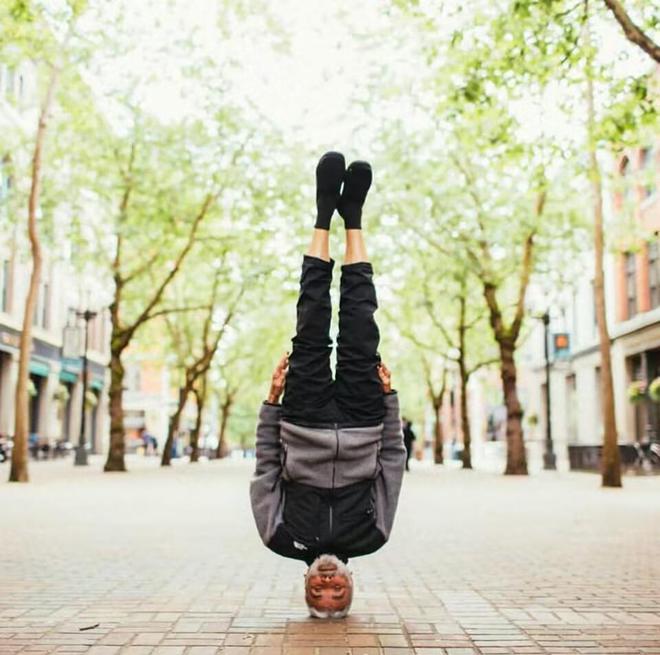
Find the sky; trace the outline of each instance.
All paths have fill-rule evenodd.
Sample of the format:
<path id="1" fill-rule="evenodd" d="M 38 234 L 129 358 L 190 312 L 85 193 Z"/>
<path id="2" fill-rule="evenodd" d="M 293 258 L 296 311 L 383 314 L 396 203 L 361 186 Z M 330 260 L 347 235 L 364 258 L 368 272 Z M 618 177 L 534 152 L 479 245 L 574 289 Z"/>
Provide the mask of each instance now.
<path id="1" fill-rule="evenodd" d="M 98 24 L 111 23 L 122 35 L 121 51 L 94 62 L 91 83 L 102 97 L 109 89 L 128 88 L 139 78 L 139 87 L 134 92 L 143 107 L 168 122 L 199 114 L 208 86 L 226 80 L 226 98 L 247 102 L 293 141 L 321 150 L 327 148 L 370 148 L 372 139 L 362 106 L 355 102 L 371 78 L 382 84 L 381 93 L 393 82 L 405 89 L 423 75 L 423 59 L 411 24 L 390 14 L 390 2 L 380 0 L 358 3 L 351 0 L 292 0 L 233 2 L 214 0 L 116 0 L 100 3 L 101 8 L 86 19 Z M 520 101 L 514 109 L 530 141 L 542 131 L 563 139 L 575 138 L 575 125 L 567 124 L 565 116 L 554 110 L 562 92 L 557 86 L 546 93 L 547 110 L 540 125 L 532 101 Z M 647 64 L 645 57 L 623 39 L 617 24 L 613 21 L 598 32 L 600 58 L 613 61 L 622 48 L 630 55 L 618 64 L 621 72 L 638 70 Z M 196 56 L 207 58 L 218 76 L 199 84 L 184 69 L 192 63 L 180 43 L 193 34 Z M 425 118 L 415 111 L 415 99 L 399 91 L 386 107 L 388 120 L 403 116 L 409 125 L 424 124 Z M 441 22 L 438 42 L 446 41 L 457 25 L 456 0 L 445 3 L 447 19 Z M 222 7 L 242 5 L 249 7 L 239 20 L 227 21 Z M 377 117 L 379 108 L 371 106 L 370 112 Z M 225 25 L 224 35 L 218 25 Z"/>
<path id="2" fill-rule="evenodd" d="M 185 60 L 177 43 L 186 34 L 193 34 L 197 52 L 213 62 L 221 76 L 228 80 L 228 97 L 246 100 L 280 130 L 307 145 L 353 144 L 364 140 L 356 127 L 364 123 L 362 108 L 352 100 L 364 87 L 366 82 L 380 66 L 386 65 L 388 74 L 398 80 L 416 77 L 418 60 L 415 55 L 416 44 L 413 40 L 392 51 L 378 34 L 401 28 L 387 14 L 388 3 L 379 1 L 358 3 L 342 0 L 332 2 L 289 0 L 267 3 L 267 13 L 256 10 L 228 26 L 229 36 L 222 36 L 217 25 L 223 21 L 218 9 L 222 4 L 214 0 L 144 0 L 138 3 L 119 0 L 105 5 L 101 15 L 95 14 L 87 20 L 112 22 L 124 32 L 125 47 L 123 52 L 95 61 L 90 82 L 102 97 L 108 89 L 125 88 L 132 77 L 141 77 L 139 96 L 141 106 L 165 120 L 176 120 L 199 111 L 201 89 L 195 89 L 180 71 Z"/>

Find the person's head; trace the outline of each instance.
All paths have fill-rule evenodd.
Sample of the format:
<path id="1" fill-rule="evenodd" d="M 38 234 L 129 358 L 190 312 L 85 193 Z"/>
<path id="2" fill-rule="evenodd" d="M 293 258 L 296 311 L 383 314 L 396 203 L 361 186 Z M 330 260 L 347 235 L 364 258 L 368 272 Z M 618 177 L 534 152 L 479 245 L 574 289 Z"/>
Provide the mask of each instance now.
<path id="1" fill-rule="evenodd" d="M 317 618 L 344 618 L 348 613 L 353 599 L 353 583 L 352 576 L 346 564 L 333 555 L 323 554 L 316 558 L 310 566 L 305 576 L 305 600 L 311 616 Z"/>

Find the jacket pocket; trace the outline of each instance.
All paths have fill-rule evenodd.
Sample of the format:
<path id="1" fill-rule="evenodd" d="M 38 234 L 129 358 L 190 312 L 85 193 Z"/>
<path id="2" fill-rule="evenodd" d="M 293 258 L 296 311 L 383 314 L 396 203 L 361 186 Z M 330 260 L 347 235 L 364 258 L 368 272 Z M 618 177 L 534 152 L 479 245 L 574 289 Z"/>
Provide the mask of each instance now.
<path id="1" fill-rule="evenodd" d="M 366 524 L 375 523 L 376 517 L 374 494 L 374 486 L 372 480 L 365 480 L 358 483 L 336 490 L 333 505 L 334 513 L 337 519 L 337 526 L 338 532 L 345 532 L 349 533 L 359 529 Z"/>
<path id="2" fill-rule="evenodd" d="M 284 502 L 283 517 L 285 525 L 293 537 L 301 543 L 309 547 L 313 545 L 319 541 L 320 513 L 320 499 L 315 490 L 307 486 L 288 481 L 284 487 Z"/>
<path id="3" fill-rule="evenodd" d="M 337 551 L 348 557 L 353 557 L 373 552 L 382 546 L 385 540 L 376 526 L 376 512 L 373 481 L 367 480 L 342 489 L 335 492 L 334 512 L 336 517 L 336 531 L 334 535 L 334 541 Z"/>

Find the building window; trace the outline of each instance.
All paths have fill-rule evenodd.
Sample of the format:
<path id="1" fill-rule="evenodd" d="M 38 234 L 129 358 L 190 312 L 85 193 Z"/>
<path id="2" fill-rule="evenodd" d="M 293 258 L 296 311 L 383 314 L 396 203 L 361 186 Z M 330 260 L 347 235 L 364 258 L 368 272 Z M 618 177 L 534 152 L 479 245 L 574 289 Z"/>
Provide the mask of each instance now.
<path id="1" fill-rule="evenodd" d="M 624 207 L 629 206 L 633 200 L 633 185 L 630 174 L 631 170 L 630 159 L 626 156 L 624 156 L 621 162 L 619 170 L 621 178 L 622 194 L 622 198 Z"/>
<path id="2" fill-rule="evenodd" d="M 660 250 L 657 238 L 649 242 L 647 247 L 648 251 L 649 280 L 650 298 L 650 305 L 651 309 L 660 306 Z"/>
<path id="3" fill-rule="evenodd" d="M 141 372 L 138 364 L 133 364 L 126 367 L 125 378 L 125 387 L 128 391 L 135 392 L 140 392 L 141 388 Z"/>
<path id="4" fill-rule="evenodd" d="M 12 184 L 12 178 L 10 174 L 10 160 L 8 154 L 0 160 L 0 204 L 5 203 L 8 199 Z"/>
<path id="5" fill-rule="evenodd" d="M 625 254 L 625 266 L 626 288 L 626 300 L 627 318 L 633 317 L 637 312 L 636 273 L 636 257 L 635 253 L 630 252 Z"/>
<path id="6" fill-rule="evenodd" d="M 50 291 L 48 283 L 44 283 L 42 288 L 43 290 L 43 301 L 42 308 L 41 325 L 45 328 L 49 328 L 49 309 Z"/>
<path id="7" fill-rule="evenodd" d="M 598 365 L 594 370 L 594 397 L 595 401 L 594 406 L 595 413 L 594 418 L 596 429 L 596 435 L 598 438 L 602 438 L 603 430 L 603 417 L 602 394 L 602 384 L 601 369 Z"/>
<path id="8" fill-rule="evenodd" d="M 576 375 L 573 373 L 566 376 L 565 380 L 566 386 L 566 420 L 568 443 L 574 443 L 578 441 L 577 419 L 577 396 Z"/>
<path id="9" fill-rule="evenodd" d="M 4 88 L 3 90 L 5 97 L 10 98 L 14 97 L 16 77 L 16 69 L 5 65 L 3 72 L 4 82 Z"/>
<path id="10" fill-rule="evenodd" d="M 595 284 L 595 280 L 592 279 L 590 288 L 591 294 L 592 323 L 592 335 L 596 335 L 598 330 L 598 314 L 596 298 Z"/>
<path id="11" fill-rule="evenodd" d="M 642 178 L 641 180 L 643 192 L 645 198 L 649 197 L 655 193 L 656 185 L 655 149 L 652 147 L 646 147 L 642 149 L 641 154 L 640 170 Z"/>
<path id="12" fill-rule="evenodd" d="M 0 267 L 0 311 L 5 312 L 9 311 L 9 300 L 10 270 L 10 262 L 7 260 L 2 260 Z"/>
<path id="13" fill-rule="evenodd" d="M 36 326 L 48 329 L 49 325 L 49 309 L 50 291 L 48 283 L 44 283 L 40 285 L 38 293 L 33 324 Z"/>

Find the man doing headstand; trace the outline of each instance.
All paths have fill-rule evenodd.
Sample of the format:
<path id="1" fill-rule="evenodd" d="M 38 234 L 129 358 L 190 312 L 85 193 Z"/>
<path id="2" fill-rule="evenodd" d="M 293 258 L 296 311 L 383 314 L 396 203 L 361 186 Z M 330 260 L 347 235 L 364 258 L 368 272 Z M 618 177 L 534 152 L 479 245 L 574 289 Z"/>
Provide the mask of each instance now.
<path id="1" fill-rule="evenodd" d="M 348 558 L 369 554 L 380 548 L 389 538 L 399 496 L 406 454 L 403 442 L 397 395 L 391 388 L 390 373 L 378 355 L 379 331 L 373 316 L 377 308 L 376 294 L 361 228 L 362 208 L 372 180 L 371 166 L 365 162 L 354 162 L 346 169 L 343 155 L 331 151 L 322 157 L 317 167 L 317 218 L 309 250 L 303 259 L 297 310 L 297 324 L 291 355 L 283 357 L 273 373 L 270 394 L 260 409 L 256 444 L 257 466 L 250 490 L 253 513 L 261 538 L 270 549 L 283 556 L 303 560 L 310 566 L 305 577 L 305 598 L 312 616 L 337 618 L 347 615 L 353 596 L 352 577 L 346 565 Z M 330 289 L 334 262 L 329 255 L 329 223 L 336 208 L 345 222 L 347 247 L 341 272 L 339 322 L 335 380 L 330 367 L 332 344 L 330 337 L 331 310 Z"/>

